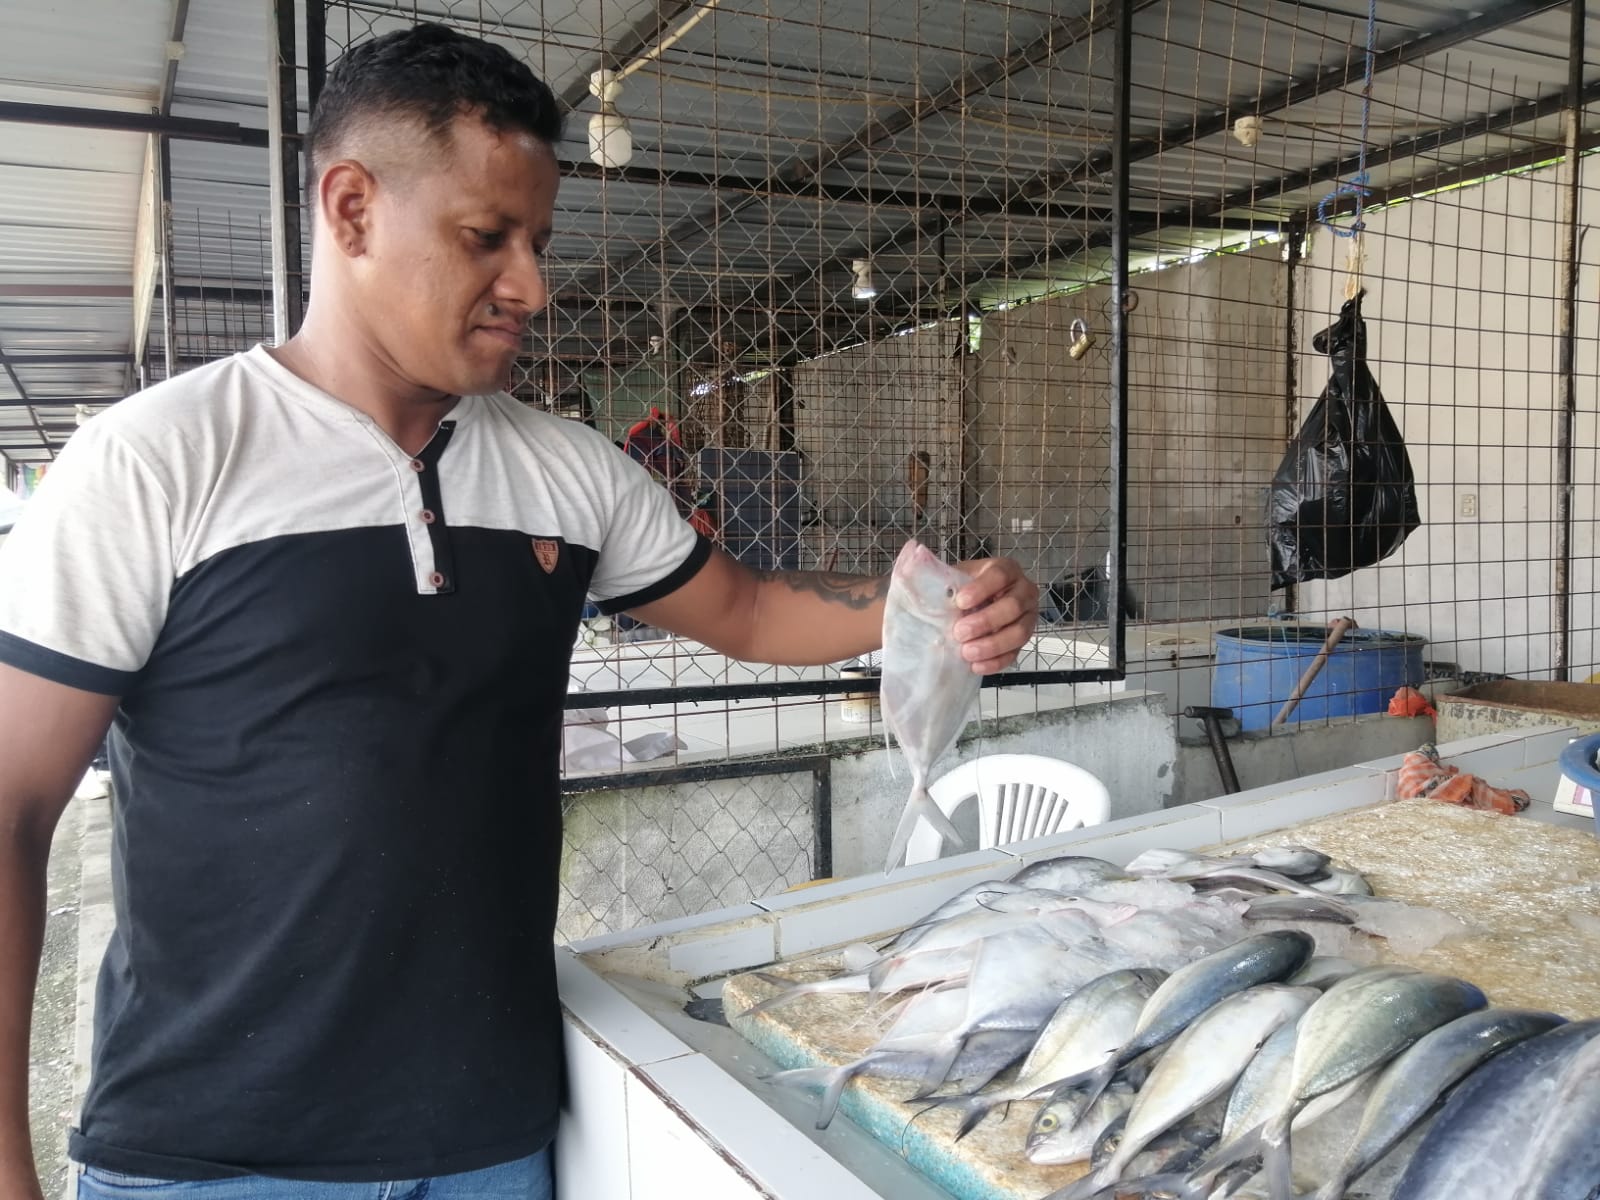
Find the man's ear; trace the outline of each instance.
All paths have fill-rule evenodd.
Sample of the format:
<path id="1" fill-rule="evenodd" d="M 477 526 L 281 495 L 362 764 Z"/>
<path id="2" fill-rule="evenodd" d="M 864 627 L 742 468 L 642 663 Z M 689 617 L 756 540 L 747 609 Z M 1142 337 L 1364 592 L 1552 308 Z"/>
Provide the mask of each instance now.
<path id="1" fill-rule="evenodd" d="M 318 186 L 320 216 L 332 243 L 348 256 L 357 257 L 365 251 L 377 181 L 362 163 L 353 159 L 343 159 L 334 163 L 324 171 Z"/>

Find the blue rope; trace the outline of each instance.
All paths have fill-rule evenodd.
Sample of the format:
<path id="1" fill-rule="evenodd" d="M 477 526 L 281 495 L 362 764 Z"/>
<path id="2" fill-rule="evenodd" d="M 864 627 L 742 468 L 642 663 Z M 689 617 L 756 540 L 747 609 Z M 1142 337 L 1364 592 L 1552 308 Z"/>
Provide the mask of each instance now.
<path id="1" fill-rule="evenodd" d="M 1368 146 L 1375 59 L 1375 36 L 1377 0 L 1369 0 L 1368 9 L 1365 72 L 1358 171 L 1349 182 L 1339 184 L 1317 204 L 1317 217 L 1319 222 L 1340 238 L 1354 238 L 1365 229 L 1364 214 L 1364 200 L 1371 195 L 1366 164 L 1366 154 Z M 1328 214 L 1328 208 L 1345 195 L 1353 196 L 1355 200 L 1354 221 L 1347 230 L 1335 225 Z"/>

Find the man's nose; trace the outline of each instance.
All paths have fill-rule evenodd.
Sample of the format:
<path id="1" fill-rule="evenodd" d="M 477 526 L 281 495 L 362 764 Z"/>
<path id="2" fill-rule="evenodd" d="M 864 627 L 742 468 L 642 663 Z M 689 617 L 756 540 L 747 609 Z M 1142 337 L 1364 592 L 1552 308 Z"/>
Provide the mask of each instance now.
<path id="1" fill-rule="evenodd" d="M 516 303 L 528 317 L 541 311 L 547 303 L 548 294 L 541 266 L 537 257 L 529 247 L 521 247 L 515 250 L 511 260 L 497 282 L 496 291 L 498 298 Z"/>

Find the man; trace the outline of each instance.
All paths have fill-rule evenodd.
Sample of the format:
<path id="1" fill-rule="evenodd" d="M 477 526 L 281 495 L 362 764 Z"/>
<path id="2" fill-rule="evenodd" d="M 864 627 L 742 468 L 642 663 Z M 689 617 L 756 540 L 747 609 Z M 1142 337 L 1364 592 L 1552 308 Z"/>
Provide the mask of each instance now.
<path id="1" fill-rule="evenodd" d="M 715 550 L 675 514 L 670 496 L 600 436 L 497 395 L 546 296 L 539 259 L 552 235 L 560 119 L 552 94 L 502 49 L 434 27 L 419 27 L 353 48 L 330 75 L 311 129 L 316 268 L 305 326 L 289 343 L 212 363 L 129 399 L 78 431 L 0 555 L 0 1197 L 37 1197 L 26 1123 L 27 1026 L 39 951 L 47 849 L 60 811 L 109 725 L 116 792 L 114 875 L 117 925 L 100 975 L 92 1081 L 71 1146 L 84 1196 L 162 1195 L 201 1187 L 208 1198 L 350 1195 L 359 1182 L 412 1180 L 430 1196 L 547 1196 L 561 1062 L 551 947 L 560 841 L 558 750 L 570 651 L 585 596 L 744 659 L 790 664 L 836 662 L 878 645 L 884 580 L 824 574 L 753 574 Z M 978 672 L 1007 665 L 1034 627 L 1038 593 L 1011 562 L 974 565 L 964 650 Z"/>

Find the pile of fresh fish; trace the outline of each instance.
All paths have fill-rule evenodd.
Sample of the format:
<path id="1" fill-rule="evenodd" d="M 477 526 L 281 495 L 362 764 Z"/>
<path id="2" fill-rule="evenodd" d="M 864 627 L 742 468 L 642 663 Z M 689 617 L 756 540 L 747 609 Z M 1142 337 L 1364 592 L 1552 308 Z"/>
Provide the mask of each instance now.
<path id="1" fill-rule="evenodd" d="M 1414 906 L 1373 897 L 1364 879 L 1313 850 L 1286 846 L 1232 859 L 1153 851 L 1121 868 L 1096 858 L 1068 857 L 1031 865 L 1010 879 L 973 885 L 882 946 L 848 947 L 841 970 L 830 978 L 789 986 L 751 1011 L 776 1009 L 808 994 L 864 993 L 877 1040 L 852 1063 L 779 1072 L 773 1082 L 823 1089 L 817 1127 L 827 1126 L 849 1081 L 859 1076 L 907 1081 L 907 1097 L 956 1113 L 958 1141 L 999 1110 L 1027 1114 L 1017 1125 L 1016 1153 L 1041 1166 L 1079 1164 L 1048 1200 L 1152 1196 L 1160 1200 L 1400 1198 L 1406 1200 L 1588 1200 L 1600 1199 L 1600 1146 L 1589 1121 L 1600 1100 L 1600 1020 L 1570 1022 L 1552 1013 L 1496 1007 L 1469 981 L 1398 965 L 1371 965 L 1370 941 L 1418 914 Z M 1332 929 L 1368 943 L 1367 963 L 1318 953 L 1319 941 Z M 1464 929 L 1458 922 L 1424 920 L 1430 938 Z"/>

